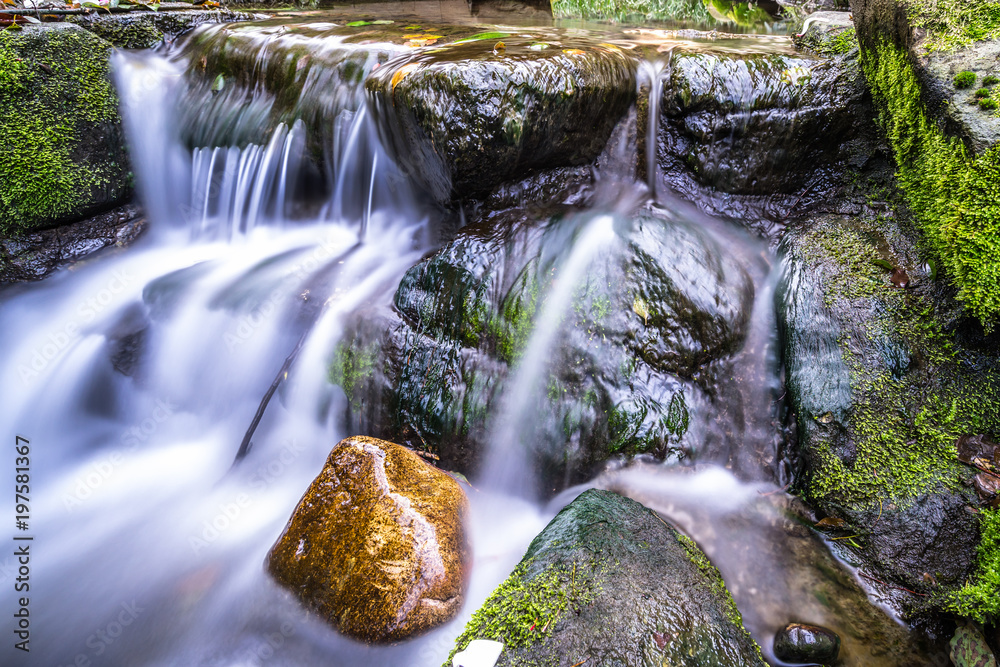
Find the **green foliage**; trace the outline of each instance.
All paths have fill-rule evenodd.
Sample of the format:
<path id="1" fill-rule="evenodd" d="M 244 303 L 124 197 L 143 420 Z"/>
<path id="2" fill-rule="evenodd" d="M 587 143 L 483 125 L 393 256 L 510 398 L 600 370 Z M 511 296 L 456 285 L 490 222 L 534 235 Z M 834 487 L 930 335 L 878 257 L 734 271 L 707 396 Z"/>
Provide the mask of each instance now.
<path id="1" fill-rule="evenodd" d="M 921 89 L 906 52 L 883 40 L 876 47 L 874 52 L 862 51 L 862 63 L 879 112 L 879 119 L 894 151 L 899 168 L 899 181 L 930 248 L 959 290 L 958 299 L 990 329 L 1000 310 L 1000 148 L 995 147 L 976 157 L 970 157 L 961 141 L 944 135 L 930 117 L 921 99 Z"/>
<path id="2" fill-rule="evenodd" d="M 977 90 L 974 94 L 975 97 L 980 99 L 989 98 L 991 95 L 991 91 L 987 88 L 984 87 Z"/>
<path id="3" fill-rule="evenodd" d="M 986 111 L 994 110 L 998 108 L 998 104 L 995 99 L 989 98 L 984 99 L 980 99 L 978 103 L 979 108 Z"/>
<path id="4" fill-rule="evenodd" d="M 968 71 L 963 71 L 954 76 L 953 83 L 956 88 L 961 89 L 971 88 L 974 84 L 976 79 L 975 73 Z"/>
<path id="5" fill-rule="evenodd" d="M 1000 5 L 994 0 L 904 0 L 909 15 L 913 25 L 926 30 L 928 35 L 927 46 L 928 50 L 952 50 L 968 46 L 975 42 L 1000 37 Z"/>
<path id="6" fill-rule="evenodd" d="M 978 558 L 977 569 L 973 581 L 968 583 L 950 597 L 947 608 L 962 616 L 972 618 L 983 623 L 1000 621 L 1000 510 L 981 510 L 981 539 L 977 553 Z"/>
<path id="7" fill-rule="evenodd" d="M 706 5 L 702 0 L 553 0 L 551 4 L 554 17 L 563 18 L 605 19 L 623 23 L 649 21 L 678 21 L 702 24 L 709 24 L 713 22 Z"/>
<path id="8" fill-rule="evenodd" d="M 982 84 L 984 86 L 991 86 L 1000 83 L 1000 79 L 996 76 L 992 75 L 988 75 L 983 79 Z"/>

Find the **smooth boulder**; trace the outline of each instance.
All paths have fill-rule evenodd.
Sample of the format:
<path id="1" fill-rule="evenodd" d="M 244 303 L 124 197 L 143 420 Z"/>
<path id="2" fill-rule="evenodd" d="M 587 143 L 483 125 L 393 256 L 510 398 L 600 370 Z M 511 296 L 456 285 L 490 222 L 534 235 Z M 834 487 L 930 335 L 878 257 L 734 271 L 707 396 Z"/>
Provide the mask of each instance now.
<path id="1" fill-rule="evenodd" d="M 419 634 L 451 619 L 462 605 L 471 556 L 464 526 L 467 509 L 466 495 L 452 477 L 426 463 L 414 453 L 398 445 L 358 435 L 335 445 L 321 474 L 312 482 L 267 558 L 266 565 L 272 576 L 344 634 L 369 642 L 391 642 Z"/>
<path id="2" fill-rule="evenodd" d="M 476 639 L 492 639 L 505 644 L 498 666 L 525 664 L 633 664 L 694 667 L 764 667 L 760 649 L 743 626 L 741 616 L 720 575 L 697 545 L 641 504 L 613 492 L 590 489 L 566 506 L 531 543 L 522 561 L 473 616 L 456 643 L 456 652 Z"/>
<path id="3" fill-rule="evenodd" d="M 618 46 L 572 39 L 553 44 L 531 37 L 494 32 L 419 54 L 401 56 L 375 71 L 365 82 L 378 110 L 382 133 L 399 163 L 441 203 L 487 193 L 495 186 L 542 169 L 587 164 L 599 155 L 615 126 L 635 99 L 637 58 Z"/>

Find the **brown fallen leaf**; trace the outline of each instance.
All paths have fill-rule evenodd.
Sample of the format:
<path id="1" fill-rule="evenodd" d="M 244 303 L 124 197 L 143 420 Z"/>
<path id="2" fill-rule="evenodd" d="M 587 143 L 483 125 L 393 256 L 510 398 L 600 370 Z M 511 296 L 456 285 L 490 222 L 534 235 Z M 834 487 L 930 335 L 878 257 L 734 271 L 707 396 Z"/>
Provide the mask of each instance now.
<path id="1" fill-rule="evenodd" d="M 1000 494 L 1000 477 L 986 472 L 981 472 L 975 476 L 974 484 L 976 489 L 984 500 L 992 498 Z"/>
<path id="2" fill-rule="evenodd" d="M 904 269 L 900 268 L 896 268 L 890 278 L 891 283 L 898 288 L 907 288 L 910 281 L 910 278 Z"/>
<path id="3" fill-rule="evenodd" d="M 847 529 L 849 527 L 846 521 L 838 517 L 827 517 L 822 519 L 815 524 L 815 527 L 820 528 L 827 528 L 837 530 Z"/>

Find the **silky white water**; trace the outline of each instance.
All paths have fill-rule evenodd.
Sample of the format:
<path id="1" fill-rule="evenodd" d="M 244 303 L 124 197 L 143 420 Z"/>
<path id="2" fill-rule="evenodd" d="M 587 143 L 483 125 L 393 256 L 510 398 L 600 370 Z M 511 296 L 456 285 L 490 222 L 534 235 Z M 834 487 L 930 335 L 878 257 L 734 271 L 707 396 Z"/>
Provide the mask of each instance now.
<path id="1" fill-rule="evenodd" d="M 207 141 L 233 129 L 200 108 L 176 109 L 173 102 L 184 97 L 187 61 L 172 53 L 118 56 L 115 63 L 139 194 L 150 221 L 149 232 L 133 247 L 96 257 L 35 284 L 11 287 L 0 294 L 1 416 L 10 445 L 20 435 L 31 445 L 31 542 L 32 651 L 2 664 L 25 665 L 399 666 L 441 665 L 470 615 L 517 564 L 528 544 L 560 507 L 589 485 L 612 488 L 643 501 L 694 536 L 720 566 L 757 639 L 765 643 L 776 625 L 808 608 L 814 621 L 837 625 L 837 615 L 817 609 L 794 575 L 803 564 L 769 556 L 799 539 L 773 527 L 778 510 L 758 510 L 762 495 L 776 490 L 768 481 L 742 482 L 722 465 L 745 473 L 750 462 L 720 454 L 719 465 L 688 475 L 661 468 L 611 471 L 546 503 L 538 502 L 524 445 L 545 365 L 576 287 L 591 263 L 617 241 L 607 201 L 569 221 L 548 264 L 558 276 L 538 316 L 532 337 L 494 420 L 495 436 L 479 486 L 469 489 L 474 560 L 466 604 L 458 618 L 422 637 L 393 646 L 369 647 L 340 635 L 267 577 L 262 562 L 298 501 L 345 430 L 345 393 L 328 380 L 329 361 L 349 315 L 362 307 L 389 303 L 403 273 L 434 248 L 443 213 L 424 205 L 383 149 L 358 84 L 319 85 L 331 127 L 323 149 L 331 169 L 324 184 L 309 176 L 309 133 L 303 122 L 276 123 L 250 141 Z M 774 459 L 773 397 L 776 390 L 773 314 L 766 256 L 754 272 L 757 291 L 750 337 L 736 367 L 746 370 L 740 423 L 694 425 L 706 436 L 729 429 L 759 448 L 752 460 Z M 663 195 L 659 204 L 704 225 L 735 253 L 765 256 L 767 247 L 724 223 L 700 218 Z M 262 92 L 239 110 L 240 134 L 261 127 L 273 101 Z M 232 465 L 262 399 L 278 383 L 239 465 Z M 7 597 L 18 574 L 15 558 L 0 555 L 0 583 Z M 204 99 L 204 109 L 225 104 L 229 89 Z M 13 455 L 0 460 L 2 478 L 12 479 Z M 15 625 L 8 616 L 2 626 L 8 639 Z M 647 67 L 657 86 L 663 68 Z M 750 538 L 766 534 L 767 549 Z"/>

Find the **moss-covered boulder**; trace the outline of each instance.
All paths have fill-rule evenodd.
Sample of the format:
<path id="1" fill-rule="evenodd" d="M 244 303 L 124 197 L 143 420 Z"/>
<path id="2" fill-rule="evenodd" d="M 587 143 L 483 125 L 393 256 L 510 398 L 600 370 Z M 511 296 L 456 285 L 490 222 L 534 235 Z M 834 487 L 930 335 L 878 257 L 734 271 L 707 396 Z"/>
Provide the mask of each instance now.
<path id="1" fill-rule="evenodd" d="M 475 639 L 492 639 L 505 644 L 498 665 L 571 665 L 580 663 L 698 667 L 764 667 L 760 649 L 744 628 L 741 617 L 719 573 L 694 542 L 671 527 L 650 510 L 632 500 L 608 491 L 588 490 L 563 509 L 533 541 L 519 565 L 475 613 L 456 643 L 456 652 Z"/>
<path id="2" fill-rule="evenodd" d="M 1000 121 L 994 111 L 1000 103 L 1000 93 L 996 92 L 998 40 L 1000 36 L 1000 15 L 990 0 L 950 0 L 932 5 L 902 0 L 856 0 L 851 3 L 859 40 L 861 61 L 879 117 L 898 162 L 900 183 L 942 274 L 958 288 L 958 298 L 988 326 L 994 326 L 1000 314 L 1000 158 Z"/>
<path id="3" fill-rule="evenodd" d="M 804 469 L 800 490 L 821 512 L 844 520 L 838 533 L 868 564 L 909 589 L 932 595 L 932 604 L 956 608 L 972 589 L 956 593 L 975 571 L 983 503 L 972 487 L 976 469 L 959 462 L 955 445 L 961 435 L 1000 432 L 1000 337 L 987 335 L 954 299 L 954 293 L 919 255 L 913 233 L 890 212 L 865 217 L 819 216 L 789 230 L 782 242 L 784 269 L 778 297 L 788 389 L 797 416 L 800 454 Z M 996 566 L 980 559 L 979 568 Z"/>
<path id="4" fill-rule="evenodd" d="M 635 99 L 637 58 L 611 44 L 565 39 L 556 44 L 495 31 L 416 55 L 401 56 L 372 74 L 367 81 L 386 140 L 400 164 L 440 202 L 485 193 L 506 180 L 519 180 L 535 170 L 589 163 L 601 152 L 613 129 Z"/>
<path id="5" fill-rule="evenodd" d="M 846 158 L 847 140 L 859 123 L 865 89 L 857 62 L 852 59 L 760 53 L 729 54 L 681 53 L 673 57 L 669 80 L 664 84 L 660 133 L 658 140 L 658 161 L 671 180 L 677 178 L 671 174 L 691 169 L 697 182 L 720 192 L 741 195 L 771 195 L 794 192 L 820 180 L 823 170 L 830 171 Z"/>
<path id="6" fill-rule="evenodd" d="M 731 377 L 728 362 L 746 338 L 755 291 L 746 260 L 724 250 L 716 239 L 694 224 L 661 211 L 646 209 L 633 217 L 563 212 L 538 221 L 539 212 L 520 210 L 465 226 L 454 240 L 406 272 L 395 295 L 394 312 L 366 312 L 349 330 L 331 362 L 330 380 L 345 389 L 356 428 L 407 441 L 441 456 L 444 466 L 476 474 L 499 423 L 489 421 L 515 419 L 531 425 L 517 435 L 547 492 L 585 479 L 610 458 L 643 455 L 674 459 L 703 456 L 708 446 L 705 440 L 686 437 L 690 421 L 706 420 L 727 401 L 729 387 L 711 388 L 717 377 Z M 562 312 L 551 312 L 553 290 L 563 272 L 571 238 L 603 218 L 614 221 L 612 238 L 595 256 Z M 516 417 L 504 414 L 502 395 L 515 379 L 535 372 L 531 391 L 539 400 Z M 558 332 L 542 360 L 525 356 L 539 317 L 557 320 Z M 523 370 L 528 362 L 542 367 Z"/>
<path id="7" fill-rule="evenodd" d="M 131 178 L 118 107 L 118 99 L 108 71 L 112 44 L 76 26 L 65 23 L 26 27 L 22 31 L 0 30 L 0 235 L 13 236 L 82 217 L 118 205 L 131 195 Z"/>
<path id="8" fill-rule="evenodd" d="M 119 48 L 138 49 L 152 48 L 162 43 L 205 23 L 225 23 L 254 20 L 255 15 L 247 12 L 238 12 L 227 9 L 206 10 L 170 11 L 162 10 L 155 12 L 138 11 L 118 14 L 108 14 L 97 12 L 87 14 L 67 16 L 66 21 L 80 26 L 95 34 Z"/>
<path id="9" fill-rule="evenodd" d="M 267 568 L 272 575 L 341 632 L 366 641 L 382 642 L 399 640 L 427 630 L 452 618 L 461 607 L 471 559 L 464 526 L 468 504 L 463 491 L 453 478 L 426 463 L 413 452 L 392 443 L 364 437 L 345 438 L 333 448 L 322 472 L 311 484 L 267 558 Z"/>

